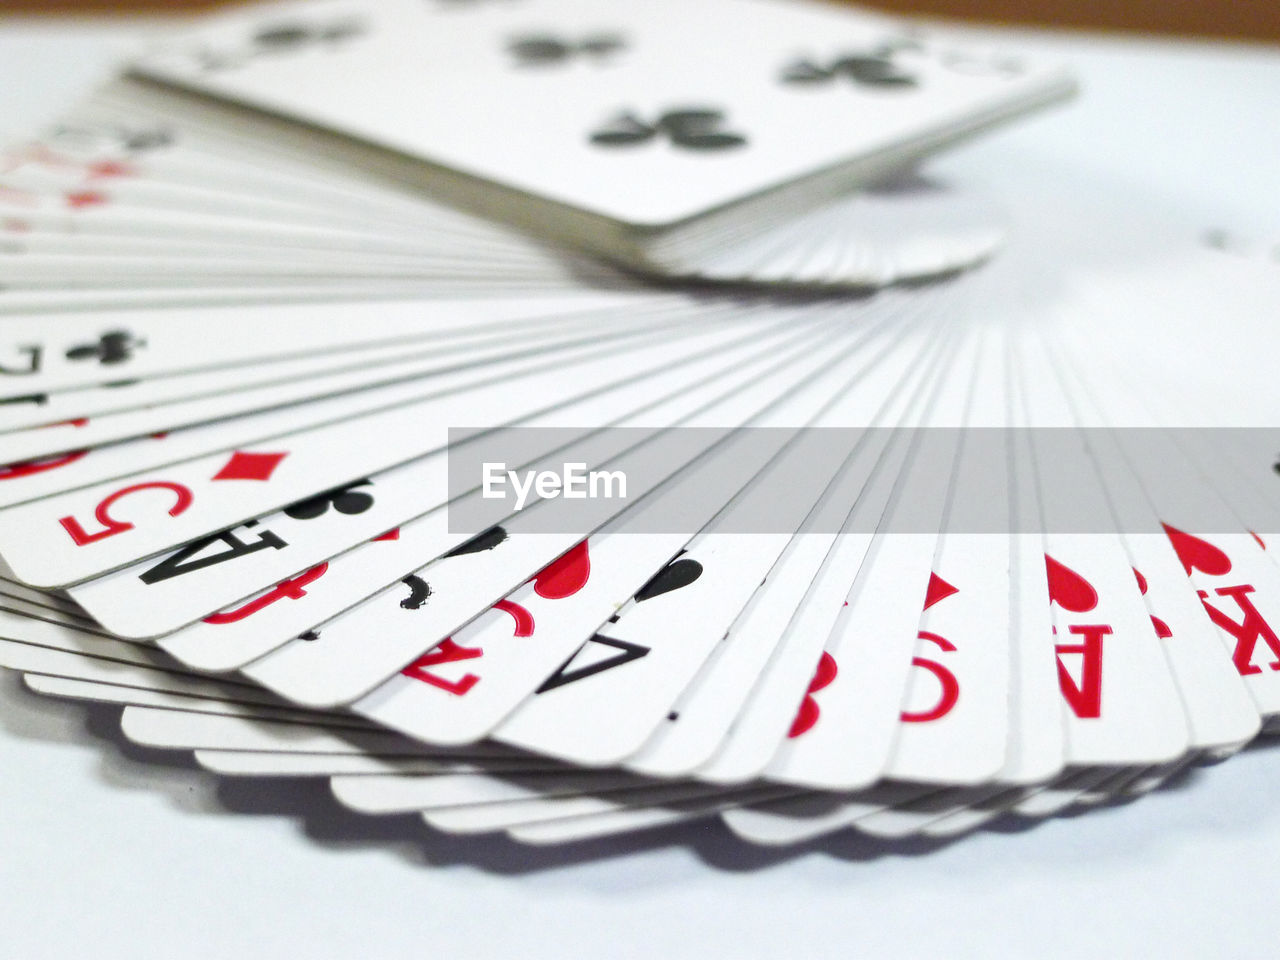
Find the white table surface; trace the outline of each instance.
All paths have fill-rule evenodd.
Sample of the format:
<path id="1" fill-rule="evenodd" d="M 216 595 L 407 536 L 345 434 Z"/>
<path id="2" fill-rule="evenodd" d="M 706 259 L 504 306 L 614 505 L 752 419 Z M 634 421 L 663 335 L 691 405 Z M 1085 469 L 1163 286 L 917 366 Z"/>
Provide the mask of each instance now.
<path id="1" fill-rule="evenodd" d="M 1280 742 L 1265 743 L 1141 801 L 1024 827 L 1012 822 L 948 844 L 874 842 L 846 834 L 782 853 L 753 849 L 711 823 L 565 849 L 537 850 L 494 838 L 455 839 L 428 831 L 412 818 L 374 819 L 347 815 L 318 783 L 223 782 L 179 760 L 120 744 L 113 710 L 39 699 L 6 674 L 0 693 L 0 958 L 244 958 L 665 957 L 1180 957 L 1277 955 L 1274 895 L 1280 880 Z M 1140 170 L 1150 188 L 1202 211 L 1207 225 L 1280 234 L 1280 51 L 1261 47 L 1134 42 L 1026 33 L 1013 45 L 1061 53 L 1076 62 L 1088 88 L 1081 102 L 964 149 L 937 168 L 972 171 L 1014 143 L 1078 162 Z M 17 130 L 45 120 L 101 73 L 128 36 L 127 28 L 82 22 L 47 25 L 0 19 L 0 129 Z"/>

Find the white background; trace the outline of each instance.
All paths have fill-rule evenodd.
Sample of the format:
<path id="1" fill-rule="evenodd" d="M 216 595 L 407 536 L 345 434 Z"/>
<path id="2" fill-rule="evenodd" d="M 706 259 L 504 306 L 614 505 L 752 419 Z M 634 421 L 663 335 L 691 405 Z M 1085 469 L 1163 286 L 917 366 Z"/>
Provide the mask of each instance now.
<path id="1" fill-rule="evenodd" d="M 0 957 L 41 958 L 476 957 L 911 957 L 1268 956 L 1276 954 L 1275 894 L 1280 873 L 1280 740 L 1262 744 L 1140 801 L 1029 826 L 1013 821 L 949 844 L 881 844 L 845 834 L 781 853 L 752 849 L 712 822 L 620 841 L 544 851 L 492 838 L 455 839 L 430 832 L 411 818 L 378 820 L 345 814 L 320 785 L 222 781 L 172 757 L 119 744 L 114 710 L 42 700 L 5 675 L 0 689 Z M 1080 102 L 959 151 L 934 168 L 977 180 L 1011 149 L 1139 172 L 1149 189 L 1203 212 L 1205 223 L 1280 238 L 1280 51 L 1262 48 L 1144 43 L 1024 34 L 1011 47 L 1049 48 L 1074 60 L 1087 86 Z M 38 26 L 0 21 L 0 129 L 18 130 L 46 119 L 95 77 L 127 35 L 122 27 Z"/>

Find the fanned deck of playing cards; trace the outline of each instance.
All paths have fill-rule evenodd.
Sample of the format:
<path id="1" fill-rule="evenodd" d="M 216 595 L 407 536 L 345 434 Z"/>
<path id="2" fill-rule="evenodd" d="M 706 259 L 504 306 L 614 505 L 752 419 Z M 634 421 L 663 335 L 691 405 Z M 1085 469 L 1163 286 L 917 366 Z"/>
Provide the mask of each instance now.
<path id="1" fill-rule="evenodd" d="M 0 661 L 40 694 L 121 704 L 124 735 L 229 776 L 326 777 L 341 802 L 366 815 L 417 812 L 435 829 L 554 844 L 718 816 L 747 841 L 788 845 L 847 828 L 882 837 L 959 835 L 1006 813 L 1027 818 L 1144 794 L 1195 763 L 1227 757 L 1280 720 L 1280 427 L 1272 366 L 1280 271 L 1202 245 L 1203 224 L 1121 180 L 1015 156 L 980 189 L 935 181 L 917 167 L 927 154 L 1072 93 L 1070 73 L 999 51 L 960 49 L 866 12 L 778 0 L 322 0 L 236 10 L 168 38 L 34 140 L 10 145 L 0 165 Z"/>

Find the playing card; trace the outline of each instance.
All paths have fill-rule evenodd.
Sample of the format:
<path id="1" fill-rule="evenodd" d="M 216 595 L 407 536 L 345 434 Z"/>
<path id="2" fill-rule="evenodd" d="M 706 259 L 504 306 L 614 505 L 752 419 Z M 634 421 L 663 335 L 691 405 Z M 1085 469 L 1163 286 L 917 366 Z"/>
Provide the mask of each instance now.
<path id="1" fill-rule="evenodd" d="M 883 513 L 907 451 L 901 433 L 877 432 L 878 443 L 867 444 L 852 469 L 846 471 L 831 503 L 833 514 L 845 517 L 840 534 L 803 559 L 817 559 L 819 569 L 796 584 L 802 590 L 800 607 L 748 608 L 744 631 L 767 630 L 773 645 L 761 644 L 769 655 L 746 704 L 711 757 L 698 768 L 697 775 L 715 782 L 738 783 L 760 776 L 791 731 L 811 728 L 821 709 L 815 697 L 808 711 L 810 723 L 797 725 L 797 708 L 833 679 L 830 659 L 822 659 L 822 645 L 842 618 L 847 617 L 850 584 L 855 582 L 874 542 L 869 532 Z M 887 419 L 890 424 L 917 414 L 928 378 L 936 370 L 937 362 L 922 367 L 923 379 L 913 390 L 895 396 Z M 904 543 L 908 550 L 920 544 Z"/>
<path id="2" fill-rule="evenodd" d="M 921 150 L 1014 111 L 1066 94 L 1071 82 L 1059 72 L 1034 70 L 1011 60 L 969 70 L 918 40 L 895 45 L 892 25 L 876 18 L 800 5 L 709 0 L 694 7 L 620 9 L 582 0 L 541 0 L 534 12 L 542 23 L 555 23 L 564 56 L 527 63 L 521 41 L 531 11 L 476 7 L 447 15 L 408 1 L 371 6 L 339 2 L 301 13 L 295 9 L 231 14 L 175 39 L 137 64 L 146 74 L 300 118 L 610 220 L 652 226 L 670 224 L 812 173 L 858 161 L 867 166 L 903 149 Z M 404 103 L 390 91 L 426 85 L 440 96 Z M 608 49 L 573 50 L 580 38 L 603 33 L 615 39 Z M 340 43 L 314 41 L 336 22 L 348 26 Z M 284 30 L 300 38 L 279 47 L 261 38 L 282 35 Z M 831 121 L 852 110 L 863 119 L 856 126 Z M 650 184 L 644 192 L 625 189 L 638 181 Z M 816 41 L 839 35 L 839 46 Z"/>
<path id="3" fill-rule="evenodd" d="M 73 419 L 88 418 L 240 392 L 263 386 L 282 384 L 357 368 L 363 365 L 402 359 L 407 343 L 369 348 L 354 347 L 340 355 L 241 364 L 233 370 L 219 370 L 206 373 L 128 380 L 103 387 L 90 387 L 34 396 L 30 401 L 7 403 L 0 410 L 0 421 L 6 434 L 34 427 L 47 427 Z"/>
<path id="4" fill-rule="evenodd" d="M 269 177 L 243 161 L 263 151 L 231 123 L 213 123 L 213 133 L 192 129 L 188 111 L 173 116 L 173 103 L 162 121 L 165 143 L 149 148 L 144 158 L 59 147 L 69 136 L 95 143 L 110 125 L 101 104 L 50 134 L 48 141 L 24 145 L 9 152 L 10 190 L 31 202 L 53 191 L 55 204 L 69 196 L 96 200 L 70 210 L 149 218 L 154 210 L 183 211 L 186 236 L 160 237 L 152 220 L 138 222 L 97 224 L 99 236 L 60 232 L 48 220 L 26 221 L 4 246 L 12 275 L 28 285 L 53 281 L 115 283 L 127 275 L 137 283 L 171 282 L 170 276 L 197 286 L 210 271 L 247 280 L 260 274 L 285 284 L 323 277 L 378 277 L 393 283 L 397 277 L 454 282 L 479 270 L 506 284 L 519 276 L 528 286 L 563 276 L 574 257 L 406 193 L 391 198 L 361 182 L 365 167 L 332 172 L 354 195 L 310 177 L 279 173 L 301 158 L 269 151 L 260 161 L 272 167 Z M 712 279 L 881 285 L 901 278 L 935 275 L 972 264 L 988 256 L 1003 237 L 1002 217 L 995 208 L 916 177 L 898 177 L 860 195 L 833 203 L 699 260 L 698 275 Z M 192 223 L 189 212 L 250 213 L 265 192 L 294 201 L 281 210 L 256 213 L 275 228 L 304 214 L 301 224 L 343 210 L 378 219 L 344 224 L 345 231 L 380 226 L 370 236 L 257 232 L 209 218 Z M 134 125 L 159 94 L 134 84 L 115 92 L 131 105 L 120 122 Z M 660 251 L 672 271 L 686 270 L 678 246 Z M 163 264 L 159 257 L 182 257 L 181 264 Z M 192 150 L 192 141 L 215 153 Z"/>
<path id="5" fill-rule="evenodd" d="M 1170 527 L 1166 536 L 1153 532 L 1161 527 L 1157 503 L 1168 509 L 1177 509 L 1168 497 L 1169 481 L 1143 482 L 1152 471 L 1142 468 L 1135 474 L 1131 465 L 1153 462 L 1163 454 L 1169 464 L 1171 448 L 1164 433 L 1097 431 L 1095 454 L 1116 513 L 1140 521 L 1151 532 L 1124 533 L 1123 538 L 1137 580 L 1180 693 L 1188 719 L 1192 746 L 1203 749 L 1244 743 L 1258 733 L 1261 721 L 1245 683 L 1229 658 L 1224 656 L 1224 646 L 1234 654 L 1234 636 L 1216 636 L 1215 619 L 1179 574 L 1183 554 L 1196 544 Z M 1184 472 L 1172 484 L 1185 497 L 1189 494 L 1202 510 L 1207 509 L 1215 495 Z M 1098 403 L 1115 402 L 1114 394 L 1103 388 L 1081 393 Z M 1261 573 L 1270 580 L 1276 574 L 1263 560 Z M 1268 694 L 1261 688 L 1256 698 L 1262 703 Z M 1248 537 L 1251 553 L 1257 546 Z"/>
<path id="6" fill-rule="evenodd" d="M 113 481 L 8 510 L 0 515 L 0 552 L 19 579 L 36 586 L 53 587 L 79 582 L 279 508 L 322 490 L 347 486 L 367 474 L 395 466 L 446 447 L 448 424 L 466 421 L 492 427 L 510 421 L 506 397 L 518 379 L 541 400 L 539 411 L 601 388 L 618 379 L 609 349 L 590 344 L 524 374 L 494 383 L 480 373 L 469 388 L 285 435 L 259 447 L 198 458 L 160 472 L 127 478 L 132 482 Z M 633 351 L 636 362 L 674 362 L 704 343 L 708 334 L 671 335 L 647 351 Z M 125 497 L 146 499 L 165 520 L 141 524 L 111 516 L 113 504 Z"/>
<path id="7" fill-rule="evenodd" d="M 1280 715 L 1280 575 L 1271 330 L 1280 277 L 1272 267 L 1204 248 L 1204 217 L 1126 183 L 1016 148 L 953 179 L 913 169 L 926 153 L 1069 93 L 1068 73 L 994 51 L 959 48 L 877 16 L 764 0 L 670 0 L 631 9 L 597 0 L 490 2 L 324 0 L 231 12 L 176 33 L 38 135 L 0 147 L 0 656 L 34 693 L 120 707 L 123 736 L 232 777 L 325 777 L 353 815 L 419 814 L 432 829 L 550 845 L 719 816 L 743 840 L 778 847 L 849 829 L 884 841 L 946 839 L 1004 816 L 1024 821 L 1136 799 L 1195 764 L 1229 757 Z M 573 504 L 531 480 L 570 461 L 627 478 L 625 494 Z M 490 506 L 487 485 L 458 466 L 507 447 L 503 475 L 526 492 Z"/>
<path id="8" fill-rule="evenodd" d="M 248 358 L 255 361 L 329 353 L 357 345 L 385 344 L 422 339 L 428 315 L 437 315 L 438 330 L 467 330 L 487 321 L 493 323 L 540 312 L 522 297 L 514 305 L 510 299 L 479 300 L 466 298 L 434 303 L 406 302 L 397 307 L 382 303 L 357 325 L 341 322 L 348 306 L 274 305 L 267 324 L 259 314 L 236 307 L 179 310 L 141 324 L 136 310 L 115 314 L 93 311 L 60 317 L 55 325 L 40 317 L 6 319 L 0 349 L 0 396 L 13 397 L 183 371 L 204 371 L 235 365 Z M 587 293 L 584 300 L 558 299 L 550 305 L 551 311 L 602 308 L 627 302 L 626 293 Z"/>
<path id="9" fill-rule="evenodd" d="M 371 656 L 367 642 L 369 619 L 353 613 L 321 627 L 318 642 L 296 642 L 246 668 L 246 674 L 300 702 L 333 705 L 355 699 L 499 599 L 620 511 L 622 507 L 604 499 L 582 501 L 581 506 L 560 498 L 535 504 L 504 525 L 508 538 L 490 554 L 463 554 L 414 572 L 438 587 L 439 601 L 422 609 L 412 632 L 405 630 L 403 617 L 387 620 L 377 658 Z M 786 363 L 760 377 L 749 390 L 727 397 L 705 408 L 685 426 L 734 427 L 768 416 L 778 403 L 787 426 L 787 418 L 798 418 L 801 426 L 821 398 L 798 388 L 816 374 L 827 374 L 835 361 L 812 353 L 797 362 Z M 678 430 L 659 435 L 645 445 L 649 449 L 624 454 L 607 464 L 627 476 L 642 455 L 662 464 L 661 476 L 641 480 L 649 486 L 628 491 L 632 498 L 663 480 L 668 471 L 692 462 L 707 450 L 697 431 Z M 517 536 L 553 510 L 566 522 L 550 527 L 571 532 Z M 399 613 L 384 602 L 368 608 Z"/>
<path id="10" fill-rule="evenodd" d="M 928 583 L 956 453 L 956 431 L 918 432 L 903 444 L 901 474 L 890 481 L 887 471 L 878 479 L 893 483 L 879 530 L 871 543 L 866 563 L 854 579 L 790 731 L 763 775 L 772 780 L 824 789 L 858 789 L 874 783 L 887 764 L 911 666 L 912 643 Z M 973 342 L 958 344 L 954 366 L 946 365 L 921 414 L 924 424 L 936 423 L 934 411 L 940 411 L 945 426 L 954 409 L 965 409 L 978 345 Z M 883 526 L 904 503 L 921 517 L 921 532 L 891 532 Z M 858 744 L 851 743 L 851 731 L 859 729 Z"/>
<path id="11" fill-rule="evenodd" d="M 211 669 L 229 669 L 243 664 L 414 572 L 425 561 L 460 547 L 471 535 L 449 530 L 448 513 L 441 508 L 448 499 L 445 457 L 441 455 L 368 477 L 369 485 L 343 500 L 342 510 L 325 508 L 332 498 L 342 498 L 342 489 L 328 492 L 306 509 L 288 508 L 258 521 L 280 543 L 272 550 L 228 557 L 237 561 L 188 570 L 181 578 L 141 577 L 156 565 L 148 562 L 75 589 L 97 618 L 118 634 L 144 636 L 167 631 L 217 611 L 219 615 L 162 641 L 173 653 Z M 775 346 L 796 340 L 790 350 L 806 350 L 803 341 L 814 333 L 802 330 L 760 334 L 757 327 L 731 329 L 707 339 L 686 361 L 623 376 L 607 390 L 566 403 L 524 421 L 525 426 L 572 426 L 568 440 L 583 440 L 583 417 L 597 418 L 601 424 L 663 424 L 666 412 L 678 420 L 711 399 L 734 389 L 735 381 L 749 382 L 761 361 L 770 362 Z M 585 440 L 572 446 L 585 463 L 606 458 L 644 438 L 629 431 L 610 431 L 597 439 L 587 430 Z M 258 597 L 233 609 L 218 610 L 276 582 L 266 596 L 306 603 L 279 604 Z M 215 537 L 195 550 L 184 549 L 172 562 L 181 563 L 193 553 L 224 540 Z M 334 556 L 341 551 L 373 539 L 368 548 L 360 546 L 345 557 Z M 284 578 L 306 575 L 295 587 L 282 586 Z M 129 590 L 147 602 L 130 601 Z"/>
<path id="12" fill-rule="evenodd" d="M 1048 528 L 1045 541 L 1049 596 L 1054 614 L 1055 646 L 1061 690 L 1067 706 L 1067 759 L 1072 763 L 1107 764 L 1163 762 L 1180 755 L 1189 744 L 1185 714 L 1158 637 L 1117 533 L 1081 533 L 1073 520 L 1083 517 L 1098 521 L 1109 517 L 1105 493 L 1079 441 L 1070 432 L 1052 431 L 1047 427 L 1074 427 L 1076 422 L 1041 353 L 1022 343 L 1017 352 L 1032 431 L 1032 451 L 1041 485 L 1041 500 Z"/>
<path id="13" fill-rule="evenodd" d="M 355 355 L 351 369 L 284 384 L 237 389 L 229 393 L 90 417 L 79 416 L 35 429 L 18 430 L 5 436 L 7 454 L 28 462 L 52 455 L 81 451 L 116 441 L 142 437 L 249 414 L 265 414 L 275 410 L 292 419 L 266 422 L 300 427 L 334 420 L 331 408 L 317 403 L 322 399 L 343 396 L 350 415 L 390 405 L 422 395 L 429 389 L 446 388 L 485 364 L 527 358 L 525 363 L 563 347 L 624 340 L 628 335 L 664 328 L 662 317 L 641 312 L 628 323 L 619 323 L 608 334 L 599 330 L 598 317 L 554 319 L 549 323 L 534 321 L 520 331 L 486 336 L 434 337 L 431 345 L 396 345 L 380 364 L 377 357 Z M 454 374 L 454 380 L 438 385 L 425 379 L 440 374 Z M 254 420 L 239 436 L 247 439 L 254 435 Z M 21 476 L 24 468 L 19 465 L 8 470 Z M 355 394 L 384 387 L 377 393 Z M 41 472 L 35 464 L 30 472 Z"/>
<path id="14" fill-rule="evenodd" d="M 831 402 L 810 425 L 814 432 L 799 437 L 796 449 L 787 449 L 773 470 L 733 500 L 669 567 L 664 590 L 618 611 L 613 622 L 599 628 L 592 642 L 615 642 L 621 649 L 642 648 L 648 651 L 624 672 L 592 674 L 591 683 L 558 683 L 519 710 L 495 733 L 499 740 L 584 762 L 616 761 L 633 753 L 662 721 L 708 655 L 735 613 L 744 607 L 756 585 L 766 577 L 790 538 L 783 535 L 746 539 L 732 532 L 745 519 L 763 514 L 773 502 L 787 498 L 792 512 L 785 526 L 798 530 L 852 453 L 823 434 L 825 429 L 863 425 L 873 420 L 880 401 L 869 376 L 851 378 L 841 371 L 837 380 L 851 385 L 830 389 Z M 604 726 L 590 721 L 620 703 L 628 704 L 627 718 Z M 696 568 L 703 571 L 685 594 L 672 589 Z M 885 364 L 892 368 L 911 356 L 911 343 Z M 795 477 L 796 463 L 804 463 L 804 480 Z M 652 582 L 657 590 L 665 584 L 661 572 Z M 552 747 L 553 737 L 563 737 L 562 746 Z M 587 747 L 587 737 L 597 742 Z"/>

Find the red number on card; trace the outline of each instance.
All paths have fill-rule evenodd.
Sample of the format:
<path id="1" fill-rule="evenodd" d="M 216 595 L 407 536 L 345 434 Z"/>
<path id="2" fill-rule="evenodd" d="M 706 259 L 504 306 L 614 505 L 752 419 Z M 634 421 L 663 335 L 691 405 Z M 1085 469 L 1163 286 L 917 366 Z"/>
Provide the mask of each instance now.
<path id="1" fill-rule="evenodd" d="M 941 692 L 937 703 L 929 710 L 913 712 L 903 711 L 900 716 L 901 721 L 916 723 L 935 721 L 947 715 L 954 707 L 958 700 L 960 688 L 957 679 L 949 669 L 936 661 L 921 657 L 913 657 L 912 666 L 927 670 L 934 675 L 941 685 Z M 919 631 L 918 638 L 935 644 L 944 652 L 955 652 L 957 648 L 951 642 L 939 635 L 925 631 Z"/>
<path id="2" fill-rule="evenodd" d="M 458 645 L 450 638 L 446 638 L 441 644 L 419 658 L 401 671 L 403 675 L 424 682 L 458 696 L 464 695 L 479 682 L 479 677 L 469 672 L 456 681 L 449 681 L 431 672 L 430 668 L 453 662 L 477 658 L 483 655 L 482 648 L 469 648 Z"/>
<path id="3" fill-rule="evenodd" d="M 808 732 L 818 721 L 821 711 L 814 695 L 829 685 L 838 675 L 838 665 L 834 658 L 828 653 L 824 651 L 798 711 L 788 732 L 788 738 L 797 738 Z"/>
<path id="4" fill-rule="evenodd" d="M 110 514 L 111 507 L 118 501 L 127 496 L 147 489 L 162 489 L 172 491 L 176 496 L 176 503 L 167 513 L 171 516 L 177 516 L 186 510 L 193 502 L 193 495 L 189 488 L 179 484 L 164 482 L 154 482 L 134 485 L 117 491 L 102 500 L 94 510 L 94 516 L 103 529 L 92 533 L 86 532 L 79 520 L 72 516 L 61 517 L 58 521 L 79 547 L 134 529 L 134 523 L 113 519 Z"/>

